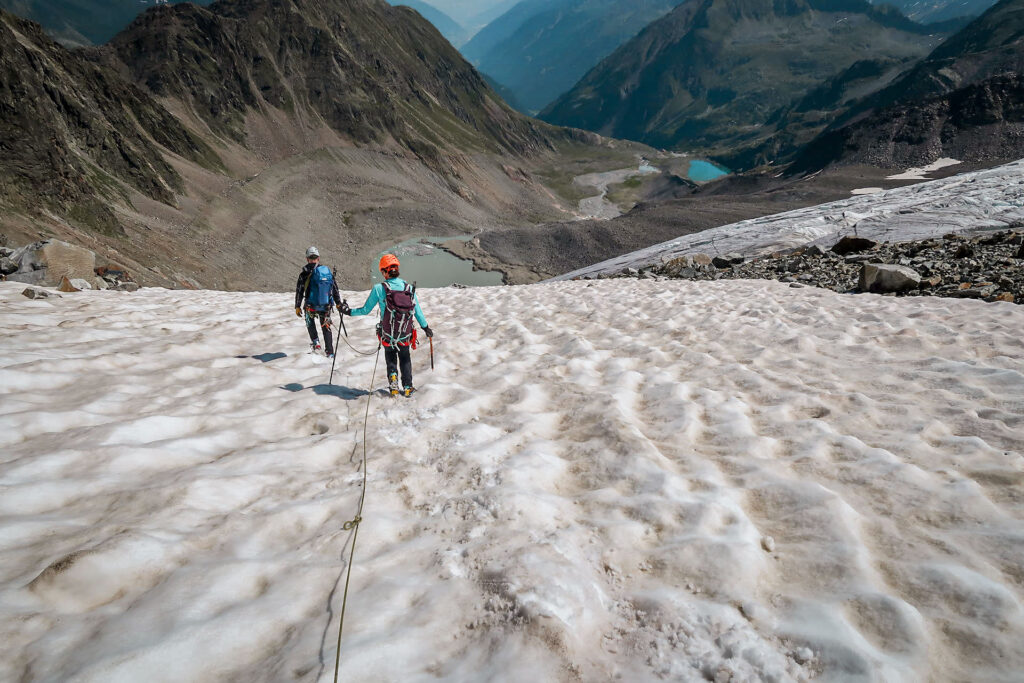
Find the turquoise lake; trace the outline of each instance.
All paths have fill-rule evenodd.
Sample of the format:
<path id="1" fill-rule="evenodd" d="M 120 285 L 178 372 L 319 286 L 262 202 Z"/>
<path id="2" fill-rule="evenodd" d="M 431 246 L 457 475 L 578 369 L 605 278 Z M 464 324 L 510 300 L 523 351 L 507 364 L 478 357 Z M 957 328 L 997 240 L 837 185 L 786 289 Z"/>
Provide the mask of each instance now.
<path id="1" fill-rule="evenodd" d="M 695 182 L 707 182 L 729 174 L 728 170 L 720 167 L 710 162 L 701 160 L 695 160 L 690 162 L 688 173 L 688 178 Z"/>

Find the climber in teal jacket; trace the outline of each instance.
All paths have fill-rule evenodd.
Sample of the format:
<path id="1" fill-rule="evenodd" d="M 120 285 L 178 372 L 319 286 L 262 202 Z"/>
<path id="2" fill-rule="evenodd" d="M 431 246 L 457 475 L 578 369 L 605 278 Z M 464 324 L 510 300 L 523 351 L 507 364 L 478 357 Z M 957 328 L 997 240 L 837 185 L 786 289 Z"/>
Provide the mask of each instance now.
<path id="1" fill-rule="evenodd" d="M 429 339 L 433 333 L 426 320 L 413 287 L 399 277 L 399 260 L 393 254 L 386 254 L 380 259 L 379 267 L 385 282 L 374 286 L 363 306 L 356 309 L 350 309 L 346 303 L 341 306 L 342 315 L 360 316 L 369 315 L 376 307 L 380 309 L 381 321 L 377 328 L 377 335 L 385 351 L 391 395 L 399 395 L 398 373 L 401 369 L 402 394 L 409 397 L 414 391 L 410 347 L 415 349 L 417 336 L 413 323 L 413 317 Z"/>

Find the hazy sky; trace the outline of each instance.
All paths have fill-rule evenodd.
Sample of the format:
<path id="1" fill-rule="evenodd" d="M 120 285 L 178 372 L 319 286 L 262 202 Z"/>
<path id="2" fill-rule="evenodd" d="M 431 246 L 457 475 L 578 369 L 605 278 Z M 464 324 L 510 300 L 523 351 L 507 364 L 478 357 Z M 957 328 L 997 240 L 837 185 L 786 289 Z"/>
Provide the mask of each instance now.
<path id="1" fill-rule="evenodd" d="M 500 8 L 506 10 L 517 4 L 518 0 L 424 0 L 429 4 L 441 10 L 463 25 L 471 27 L 474 22 L 481 15 Z M 485 22 L 489 20 L 494 17 L 486 17 Z"/>

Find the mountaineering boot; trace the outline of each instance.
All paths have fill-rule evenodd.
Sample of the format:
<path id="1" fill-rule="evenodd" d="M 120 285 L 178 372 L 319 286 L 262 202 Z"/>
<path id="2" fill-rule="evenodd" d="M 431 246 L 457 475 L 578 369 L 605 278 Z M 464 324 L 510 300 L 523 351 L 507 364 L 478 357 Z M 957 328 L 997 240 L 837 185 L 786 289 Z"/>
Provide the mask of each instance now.
<path id="1" fill-rule="evenodd" d="M 389 386 L 390 392 L 392 396 L 398 396 L 399 392 L 399 388 L 398 377 L 397 373 L 392 373 L 389 377 Z"/>
<path id="2" fill-rule="evenodd" d="M 321 351 L 321 344 L 318 342 L 312 342 L 310 345 L 310 354 L 314 354 Z"/>
<path id="3" fill-rule="evenodd" d="M 405 387 L 403 391 L 403 395 L 406 397 L 410 397 L 416 390 L 414 387 L 410 386 L 409 387 Z"/>

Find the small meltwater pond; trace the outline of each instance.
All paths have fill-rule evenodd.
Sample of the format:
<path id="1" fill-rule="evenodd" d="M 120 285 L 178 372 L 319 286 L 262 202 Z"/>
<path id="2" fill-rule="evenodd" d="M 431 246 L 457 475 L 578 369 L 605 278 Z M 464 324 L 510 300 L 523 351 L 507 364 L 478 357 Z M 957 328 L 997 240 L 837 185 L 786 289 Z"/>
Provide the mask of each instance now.
<path id="1" fill-rule="evenodd" d="M 687 175 L 690 180 L 696 182 L 707 182 L 728 175 L 729 171 L 710 162 L 702 160 L 693 160 L 690 163 Z"/>
<path id="2" fill-rule="evenodd" d="M 494 286 L 503 284 L 503 276 L 501 272 L 474 270 L 472 261 L 459 258 L 436 246 L 449 241 L 469 241 L 470 236 L 462 237 L 430 237 L 414 238 L 396 245 L 380 254 L 393 253 L 398 257 L 401 263 L 401 277 L 408 282 L 416 284 L 418 288 L 428 288 L 447 287 L 457 283 L 468 286 Z M 374 270 L 372 282 L 376 283 L 382 280 L 379 271 Z"/>

